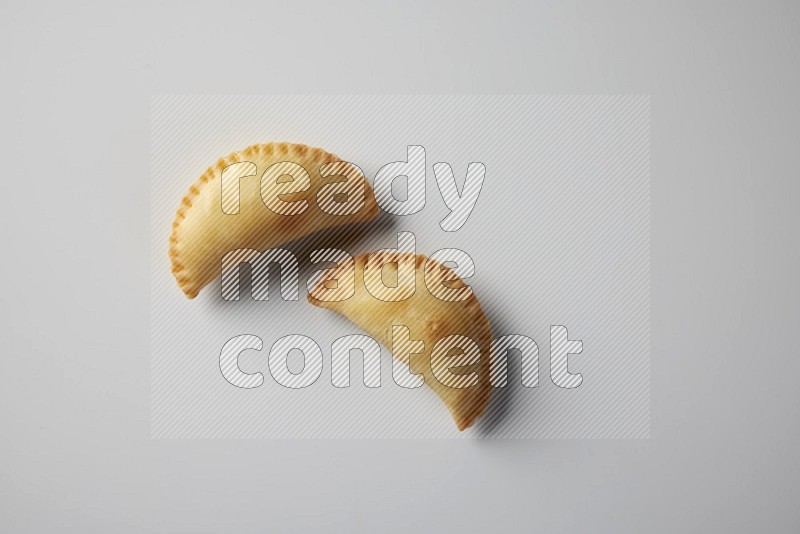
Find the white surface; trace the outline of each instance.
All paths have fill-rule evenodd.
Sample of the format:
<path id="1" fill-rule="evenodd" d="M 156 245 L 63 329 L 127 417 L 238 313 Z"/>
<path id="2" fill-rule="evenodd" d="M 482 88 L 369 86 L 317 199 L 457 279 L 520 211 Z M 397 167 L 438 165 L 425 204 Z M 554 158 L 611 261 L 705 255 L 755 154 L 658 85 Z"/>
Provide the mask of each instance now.
<path id="1" fill-rule="evenodd" d="M 426 531 L 460 526 L 466 531 L 637 531 L 797 531 L 798 369 L 794 333 L 798 324 L 797 243 L 798 6 L 790 2 L 648 2 L 527 3 L 523 9 L 500 2 L 358 6 L 344 2 L 205 6 L 194 3 L 114 8 L 97 3 L 5 4 L 0 10 L 4 81 L 0 109 L 5 174 L 2 221 L 4 295 L 2 305 L 3 372 L 0 387 L 0 530 L 7 532 L 91 532 Z M 648 93 L 652 95 L 652 438 L 648 441 L 420 441 L 149 441 L 148 270 L 149 95 L 175 93 Z"/>

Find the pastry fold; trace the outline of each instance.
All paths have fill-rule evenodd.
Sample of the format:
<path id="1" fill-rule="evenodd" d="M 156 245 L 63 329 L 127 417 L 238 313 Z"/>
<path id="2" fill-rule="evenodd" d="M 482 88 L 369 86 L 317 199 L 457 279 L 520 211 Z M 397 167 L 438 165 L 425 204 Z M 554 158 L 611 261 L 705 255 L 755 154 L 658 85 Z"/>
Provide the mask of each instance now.
<path id="1" fill-rule="evenodd" d="M 336 280 L 351 280 L 353 261 L 325 271 L 310 289 L 308 299 L 312 304 L 342 314 L 398 357 L 398 350 L 407 353 L 407 349 L 420 340 L 425 343 L 422 352 L 403 355 L 402 362 L 409 362 L 411 373 L 423 374 L 425 384 L 432 388 L 447 407 L 459 431 L 468 428 L 484 413 L 491 396 L 490 369 L 490 352 L 492 337 L 490 324 L 477 299 L 471 291 L 465 300 L 450 302 L 435 297 L 427 288 L 425 278 L 426 265 L 429 272 L 428 284 L 446 283 L 448 287 L 465 287 L 464 283 L 449 269 L 425 256 L 381 251 L 377 253 L 361 255 L 355 258 L 355 292 L 351 297 L 340 300 L 328 300 Z M 411 296 L 403 295 L 404 300 L 390 301 L 373 296 L 364 284 L 364 271 L 369 261 L 384 265 L 383 280 L 396 280 L 403 275 L 398 274 L 398 262 L 409 260 L 414 269 L 415 289 Z M 445 342 L 435 349 L 437 342 L 449 336 L 451 341 L 457 336 L 470 338 L 479 351 L 461 350 Z M 397 326 L 408 328 L 401 340 L 397 335 Z M 368 269 L 368 277 L 379 276 L 374 269 Z M 459 366 L 457 360 L 470 361 L 474 362 Z M 449 377 L 449 386 L 441 382 L 443 377 Z M 393 342 L 401 346 L 393 347 Z"/>
<path id="2" fill-rule="evenodd" d="M 369 184 L 358 168 L 321 149 L 300 144 L 282 143 L 267 143 L 254 145 L 220 159 L 205 172 L 184 197 L 176 214 L 170 238 L 170 255 L 173 273 L 179 286 L 188 298 L 193 298 L 221 272 L 222 260 L 227 253 L 239 249 L 265 250 L 277 247 L 317 231 L 341 225 L 369 221 L 378 216 L 378 208 Z M 227 181 L 223 186 L 223 170 Z"/>

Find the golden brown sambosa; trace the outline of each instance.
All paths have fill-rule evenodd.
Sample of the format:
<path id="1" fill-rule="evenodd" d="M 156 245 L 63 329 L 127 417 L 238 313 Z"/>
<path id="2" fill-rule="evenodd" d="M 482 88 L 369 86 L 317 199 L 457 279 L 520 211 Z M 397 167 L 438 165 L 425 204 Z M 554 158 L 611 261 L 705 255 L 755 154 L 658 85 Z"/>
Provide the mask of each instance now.
<path id="1" fill-rule="evenodd" d="M 321 149 L 300 144 L 282 143 L 265 143 L 251 146 L 220 159 L 190 187 L 177 212 L 170 239 L 170 254 L 174 276 L 187 297 L 193 298 L 216 277 L 220 276 L 222 259 L 227 253 L 239 249 L 265 250 L 273 248 L 320 230 L 346 224 L 373 220 L 379 213 L 370 187 L 359 168 Z"/>
<path id="2" fill-rule="evenodd" d="M 478 301 L 471 290 L 467 298 L 456 301 L 439 300 L 427 287 L 432 287 L 431 273 L 441 272 L 440 281 L 456 288 L 466 286 L 451 270 L 421 255 L 381 252 L 356 257 L 354 262 L 349 262 L 325 272 L 311 289 L 308 298 L 311 303 L 342 314 L 391 351 L 396 358 L 409 363 L 411 372 L 423 375 L 425 383 L 432 388 L 448 408 L 459 430 L 468 429 L 484 412 L 491 397 L 490 369 L 491 327 Z M 415 276 L 415 291 L 401 296 L 402 300 L 390 301 L 391 297 L 366 289 L 374 286 L 369 279 L 382 276 L 387 279 Z M 355 293 L 348 298 L 331 299 L 332 288 L 344 279 L 350 280 L 353 267 L 355 271 Z M 401 273 L 408 266 L 409 276 Z M 430 275 L 426 284 L 426 269 Z M 342 294 L 352 294 L 349 289 Z"/>

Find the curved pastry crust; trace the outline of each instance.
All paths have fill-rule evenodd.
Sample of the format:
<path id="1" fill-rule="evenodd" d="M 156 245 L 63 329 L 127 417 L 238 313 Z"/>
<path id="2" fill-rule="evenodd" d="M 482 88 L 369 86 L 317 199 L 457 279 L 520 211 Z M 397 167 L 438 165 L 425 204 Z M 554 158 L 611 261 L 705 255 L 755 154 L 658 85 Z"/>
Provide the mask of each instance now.
<path id="1" fill-rule="evenodd" d="M 341 225 L 372 220 L 378 215 L 378 208 L 369 184 L 357 167 L 344 163 L 330 167 L 325 180 L 320 174 L 320 166 L 341 161 L 338 157 L 321 149 L 300 144 L 282 143 L 267 143 L 254 145 L 220 159 L 205 172 L 195 184 L 190 187 L 177 212 L 170 239 L 170 256 L 174 275 L 178 284 L 188 298 L 193 298 L 221 272 L 221 260 L 228 252 L 242 248 L 261 250 L 273 248 L 320 230 Z M 239 181 L 239 194 L 238 213 L 230 214 L 223 212 L 221 175 L 225 167 L 240 162 L 251 162 L 255 165 L 254 174 Z M 261 178 L 270 166 L 280 162 L 292 162 L 300 165 L 307 171 L 311 187 L 301 192 L 282 194 L 280 190 L 285 184 L 279 172 L 274 172 L 261 184 Z M 356 212 L 348 214 L 335 213 L 341 193 L 358 193 L 363 191 L 363 206 Z M 275 204 L 306 200 L 308 204 L 302 213 L 284 214 L 278 213 L 267 207 L 262 199 L 262 189 Z M 317 204 L 317 194 L 323 186 L 336 189 L 326 196 L 333 200 L 326 202 L 325 211 Z M 230 205 L 230 195 L 226 194 L 226 205 Z M 343 182 L 342 176 L 348 173 L 348 178 Z"/>
<path id="2" fill-rule="evenodd" d="M 422 373 L 426 384 L 432 388 L 448 408 L 459 430 L 470 427 L 488 406 L 491 394 L 490 371 L 490 352 L 492 337 L 490 325 L 476 297 L 472 294 L 465 300 L 454 302 L 440 300 L 433 296 L 425 285 L 425 267 L 427 262 L 442 269 L 439 281 L 448 281 L 450 287 L 464 287 L 464 283 L 448 268 L 419 254 L 415 258 L 416 288 L 412 296 L 403 301 L 389 302 L 375 298 L 366 288 L 364 281 L 364 269 L 367 262 L 398 261 L 413 255 L 395 252 L 388 259 L 385 251 L 355 257 L 355 295 L 342 301 L 321 301 L 331 280 L 343 278 L 343 269 L 352 269 L 352 263 L 325 271 L 310 291 L 307 299 L 313 304 L 342 314 L 387 348 L 392 348 L 392 332 L 394 324 L 408 327 L 411 340 L 424 340 L 424 350 L 418 354 L 411 354 L 409 358 L 412 373 Z M 480 361 L 454 369 L 454 373 L 462 376 L 473 372 L 477 373 L 477 383 L 465 388 L 446 387 L 434 375 L 433 369 L 447 368 L 458 356 L 450 357 L 447 351 L 439 351 L 435 355 L 433 349 L 438 340 L 453 335 L 465 336 L 473 340 L 480 350 Z M 386 263 L 384 275 L 397 276 L 397 263 Z"/>

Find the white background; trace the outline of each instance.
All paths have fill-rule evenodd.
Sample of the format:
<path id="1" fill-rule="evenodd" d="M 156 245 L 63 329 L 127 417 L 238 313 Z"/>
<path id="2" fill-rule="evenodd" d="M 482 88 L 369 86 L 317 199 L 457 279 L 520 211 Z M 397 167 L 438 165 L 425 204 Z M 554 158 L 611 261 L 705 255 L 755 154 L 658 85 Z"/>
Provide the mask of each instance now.
<path id="1" fill-rule="evenodd" d="M 0 529 L 4 532 L 76 532 L 443 531 L 558 531 L 633 532 L 797 530 L 798 427 L 800 419 L 797 384 L 798 264 L 798 6 L 792 2 L 527 2 L 358 4 L 264 2 L 203 4 L 7 3 L 0 8 L 3 72 L 0 128 L 5 167 L 2 225 L 2 375 L 0 387 Z M 153 441 L 149 440 L 148 235 L 150 95 L 178 93 L 625 93 L 652 95 L 652 421 L 650 441 Z"/>

